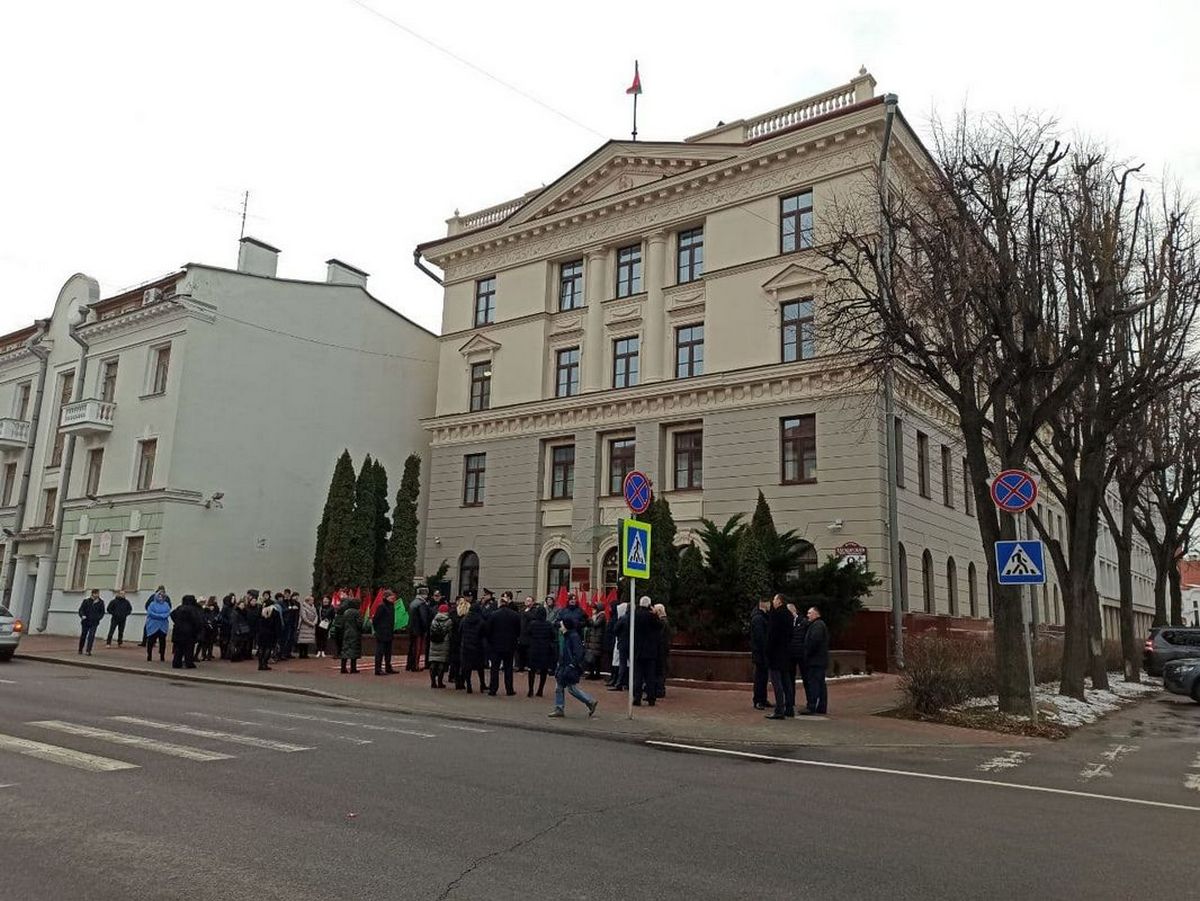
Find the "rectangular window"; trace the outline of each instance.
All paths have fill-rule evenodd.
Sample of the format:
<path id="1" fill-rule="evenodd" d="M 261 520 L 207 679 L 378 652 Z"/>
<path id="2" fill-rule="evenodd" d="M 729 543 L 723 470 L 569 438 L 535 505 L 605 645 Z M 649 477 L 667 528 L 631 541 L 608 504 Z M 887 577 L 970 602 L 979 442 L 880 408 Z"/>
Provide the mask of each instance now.
<path id="1" fill-rule="evenodd" d="M 59 404 L 51 424 L 55 430 L 55 438 L 50 457 L 49 468 L 61 466 L 66 436 L 59 428 L 63 408 L 73 400 L 75 375 L 73 371 L 62 374 L 60 378 Z"/>
<path id="2" fill-rule="evenodd" d="M 953 492 L 951 452 L 949 447 L 943 445 L 941 448 L 941 458 L 943 497 L 943 502 L 945 506 L 953 508 Z"/>
<path id="3" fill-rule="evenodd" d="M 638 385 L 639 367 L 639 340 L 637 336 L 614 340 L 613 388 L 619 388 L 632 387 Z"/>
<path id="4" fill-rule="evenodd" d="M 928 436 L 918 430 L 917 435 L 917 456 L 919 493 L 923 497 L 930 497 L 929 445 Z"/>
<path id="5" fill-rule="evenodd" d="M 974 516 L 974 499 L 973 490 L 968 463 L 966 458 L 962 458 L 963 483 L 964 499 L 964 509 L 967 515 Z"/>
<path id="6" fill-rule="evenodd" d="M 642 284 L 642 252 L 640 243 L 619 249 L 617 253 L 617 274 L 616 297 L 621 298 L 641 293 L 643 289 Z"/>
<path id="7" fill-rule="evenodd" d="M 781 253 L 788 253 L 811 247 L 813 242 L 813 199 L 812 190 L 781 198 L 781 224 L 780 239 Z"/>
<path id="8" fill-rule="evenodd" d="M 704 328 L 702 324 L 679 327 L 676 331 L 676 378 L 684 378 L 702 375 L 704 370 L 703 366 L 704 350 Z"/>
<path id="9" fill-rule="evenodd" d="M 157 445 L 157 439 L 150 439 L 138 442 L 138 455 L 136 485 L 136 490 L 141 491 L 149 490 L 152 484 Z"/>
<path id="10" fill-rule="evenodd" d="M 3 472 L 3 483 L 0 487 L 0 506 L 6 507 L 11 505 L 13 492 L 17 476 L 17 463 L 13 462 L 5 464 Z"/>
<path id="11" fill-rule="evenodd" d="M 493 323 L 495 319 L 495 277 L 491 276 L 476 281 L 474 309 L 474 326 L 478 327 Z"/>
<path id="12" fill-rule="evenodd" d="M 674 447 L 675 479 L 674 487 L 678 490 L 702 488 L 703 483 L 702 472 L 703 457 L 702 444 L 703 431 L 676 432 Z"/>
<path id="13" fill-rule="evenodd" d="M 69 590 L 76 591 L 83 591 L 86 585 L 87 572 L 90 554 L 91 541 L 87 539 L 75 541 L 74 556 L 71 569 Z"/>
<path id="14" fill-rule="evenodd" d="M 105 360 L 101 369 L 99 396 L 101 400 L 112 403 L 115 398 L 115 391 L 118 368 L 118 359 Z M 164 390 L 165 388 L 165 377 L 164 379 Z"/>
<path id="15" fill-rule="evenodd" d="M 584 298 L 583 261 L 578 260 L 560 265 L 560 278 L 559 311 L 565 311 L 575 309 L 583 306 Z"/>
<path id="16" fill-rule="evenodd" d="M 781 322 L 782 362 L 811 359 L 815 354 L 813 300 L 810 298 L 781 304 Z"/>
<path id="17" fill-rule="evenodd" d="M 896 486 L 900 488 L 905 488 L 905 469 L 904 452 L 903 429 L 902 421 L 896 416 L 893 420 L 893 426 L 894 442 L 896 461 Z"/>
<path id="18" fill-rule="evenodd" d="M 556 351 L 556 370 L 555 397 L 561 397 L 573 396 L 579 393 L 580 367 L 580 351 L 578 347 L 572 347 Z"/>
<path id="19" fill-rule="evenodd" d="M 14 412 L 16 420 L 25 421 L 29 412 L 29 404 L 31 393 L 31 383 L 25 382 L 17 386 L 17 392 Z"/>
<path id="20" fill-rule="evenodd" d="M 98 495 L 99 484 L 104 452 L 104 448 L 93 448 L 88 451 L 85 475 L 85 495 L 90 496 Z"/>
<path id="21" fill-rule="evenodd" d="M 781 419 L 782 470 L 782 484 L 798 484 L 815 482 L 817 477 L 816 428 L 815 415 L 809 415 Z"/>
<path id="22" fill-rule="evenodd" d="M 677 266 L 677 282 L 681 284 L 697 280 L 702 277 L 704 270 L 704 259 L 703 228 L 694 228 L 678 233 Z"/>
<path id="23" fill-rule="evenodd" d="M 57 501 L 57 489 L 54 488 L 44 489 L 43 498 L 44 507 L 43 512 L 42 525 L 45 527 L 53 527 L 55 518 Z"/>
<path id="24" fill-rule="evenodd" d="M 470 377 L 470 411 L 476 411 L 488 410 L 490 406 L 491 361 L 471 364 Z"/>
<path id="25" fill-rule="evenodd" d="M 124 591 L 135 591 L 139 589 L 144 545 L 144 536 L 130 536 L 125 538 L 125 555 L 122 573 L 122 581 L 121 586 Z"/>
<path id="26" fill-rule="evenodd" d="M 167 387 L 171 349 L 168 345 L 154 349 L 152 380 L 150 394 L 155 395 L 165 394 Z"/>
<path id="27" fill-rule="evenodd" d="M 463 500 L 464 506 L 478 506 L 484 503 L 486 463 L 486 453 L 468 455 L 464 456 L 464 477 Z"/>
<path id="28" fill-rule="evenodd" d="M 551 499 L 571 498 L 573 494 L 575 459 L 575 445 L 566 446 L 556 446 L 552 448 L 552 462 Z"/>
<path id="29" fill-rule="evenodd" d="M 622 495 L 625 476 L 634 468 L 636 442 L 634 438 L 612 439 L 609 443 L 608 491 L 610 495 Z"/>

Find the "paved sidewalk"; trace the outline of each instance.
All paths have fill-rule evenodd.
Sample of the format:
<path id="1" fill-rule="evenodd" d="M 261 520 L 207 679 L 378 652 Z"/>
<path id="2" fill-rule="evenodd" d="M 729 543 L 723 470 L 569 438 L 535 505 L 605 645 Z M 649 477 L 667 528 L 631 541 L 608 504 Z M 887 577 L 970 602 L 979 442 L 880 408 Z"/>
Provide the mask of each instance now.
<path id="1" fill-rule="evenodd" d="M 780 722 L 764 720 L 764 713 L 753 709 L 749 691 L 719 691 L 668 686 L 667 696 L 653 708 L 635 707 L 633 721 L 627 717 L 627 694 L 605 691 L 602 682 L 584 682 L 581 687 L 601 701 L 596 717 L 588 720 L 585 708 L 568 696 L 565 719 L 547 719 L 552 703 L 553 678 L 548 679 L 544 699 L 526 699 L 526 675 L 515 675 L 515 698 L 430 689 L 426 672 L 375 677 L 370 658 L 361 660 L 359 675 L 341 675 L 335 658 L 295 660 L 272 664 L 271 672 L 258 672 L 254 661 L 199 663 L 196 670 L 173 670 L 168 646 L 166 663 L 145 660 L 145 651 L 132 642 L 120 649 L 98 642 L 91 657 L 78 655 L 76 639 L 60 636 L 26 636 L 9 673 L 18 674 L 21 658 L 152 676 L 202 681 L 307 695 L 349 705 L 513 727 L 631 741 L 655 740 L 694 743 L 781 748 L 810 746 L 897 747 L 930 746 L 1023 746 L 1040 740 L 874 715 L 897 706 L 899 699 L 894 677 L 885 675 L 829 682 L 831 717 L 802 717 Z"/>

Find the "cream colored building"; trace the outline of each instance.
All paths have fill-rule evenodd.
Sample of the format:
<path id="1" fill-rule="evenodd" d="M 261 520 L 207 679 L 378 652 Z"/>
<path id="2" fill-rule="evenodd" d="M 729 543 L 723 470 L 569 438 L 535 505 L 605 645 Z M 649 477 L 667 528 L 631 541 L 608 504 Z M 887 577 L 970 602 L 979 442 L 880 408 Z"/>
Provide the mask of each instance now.
<path id="1" fill-rule="evenodd" d="M 446 558 L 455 588 L 478 585 L 542 594 L 564 582 L 596 588 L 616 581 L 615 523 L 625 513 L 620 477 L 633 466 L 646 472 L 671 505 L 683 541 L 693 540 L 702 516 L 717 522 L 752 510 L 758 489 L 765 493 L 780 528 L 796 528 L 810 544 L 814 564 L 848 541 L 861 543 L 885 584 L 870 600 L 876 610 L 890 606 L 889 567 L 900 567 L 910 609 L 982 619 L 988 615 L 986 567 L 964 482 L 962 453 L 951 417 L 922 386 L 899 381 L 902 486 L 898 491 L 901 559 L 889 560 L 885 421 L 876 385 L 863 381 L 851 355 L 814 337 L 824 304 L 822 265 L 812 247 L 823 240 L 822 219 L 842 199 L 861 196 L 873 186 L 885 122 L 885 101 L 865 70 L 847 84 L 775 111 L 725 124 L 678 142 L 609 141 L 540 191 L 448 221 L 447 236 L 418 246 L 416 254 L 444 272 L 444 304 L 436 414 L 426 422 L 432 436 L 432 474 L 425 548 L 427 570 Z M 891 163 L 898 178 L 928 163 L 925 149 L 901 115 L 889 141 Z M 1041 612 L 1051 621 L 1063 621 L 1052 583 Z"/>
<path id="2" fill-rule="evenodd" d="M 218 594 L 264 586 L 309 588 L 316 531 L 336 457 L 348 447 L 358 464 L 367 452 L 383 460 L 395 488 L 408 453 L 427 455 L 428 437 L 419 420 L 434 411 L 437 338 L 368 294 L 366 273 L 336 260 L 328 261 L 325 283 L 277 278 L 278 250 L 251 237 L 240 241 L 237 270 L 192 263 L 160 279 L 102 300 L 96 281 L 79 274 L 66 282 L 48 318 L 0 339 L 0 516 L 3 538 L 5 598 L 37 630 L 77 632 L 77 608 L 85 590 L 126 588 L 135 610 L 134 634 L 139 633 L 143 599 L 161 582 L 176 599 L 183 593 Z"/>

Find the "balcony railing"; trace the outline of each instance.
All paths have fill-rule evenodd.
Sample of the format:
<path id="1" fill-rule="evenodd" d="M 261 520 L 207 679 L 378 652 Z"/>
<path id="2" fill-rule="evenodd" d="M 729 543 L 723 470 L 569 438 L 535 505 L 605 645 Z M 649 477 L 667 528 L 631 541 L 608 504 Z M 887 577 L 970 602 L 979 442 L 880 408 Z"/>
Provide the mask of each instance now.
<path id="1" fill-rule="evenodd" d="M 27 444 L 30 430 L 30 422 L 9 417 L 0 418 L 0 446 L 10 448 L 23 447 Z"/>
<path id="2" fill-rule="evenodd" d="M 116 408 L 116 403 L 95 399 L 85 399 L 64 405 L 61 413 L 60 428 L 64 433 L 87 434 L 108 433 L 112 431 Z"/>

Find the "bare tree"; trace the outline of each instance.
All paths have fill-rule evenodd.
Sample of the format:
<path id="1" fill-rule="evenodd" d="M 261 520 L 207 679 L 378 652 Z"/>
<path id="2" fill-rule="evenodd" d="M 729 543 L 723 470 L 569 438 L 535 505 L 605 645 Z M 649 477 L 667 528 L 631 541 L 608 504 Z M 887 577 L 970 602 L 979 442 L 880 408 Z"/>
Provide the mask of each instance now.
<path id="1" fill-rule="evenodd" d="M 989 496 L 989 475 L 995 462 L 1002 468 L 1022 468 L 1028 463 L 1033 443 L 1094 369 L 1098 339 L 1091 319 L 1069 324 L 1060 318 L 1061 246 L 1044 224 L 1059 213 L 1061 193 L 1070 190 L 1061 167 L 1068 154 L 1048 123 L 1026 118 L 1009 124 L 993 118 L 975 122 L 962 115 L 951 129 L 935 128 L 935 166 L 898 184 L 874 185 L 870 197 L 847 200 L 830 218 L 831 243 L 823 247 L 830 300 L 821 326 L 841 345 L 860 349 L 866 370 L 881 378 L 891 370 L 928 388 L 955 411 L 966 452 L 991 587 L 1000 709 L 1024 713 L 1030 703 L 1024 660 L 1021 589 L 998 584 L 993 548 L 996 540 L 1017 538 L 1015 519 L 996 510 Z M 872 222 L 882 204 L 882 236 Z"/>

